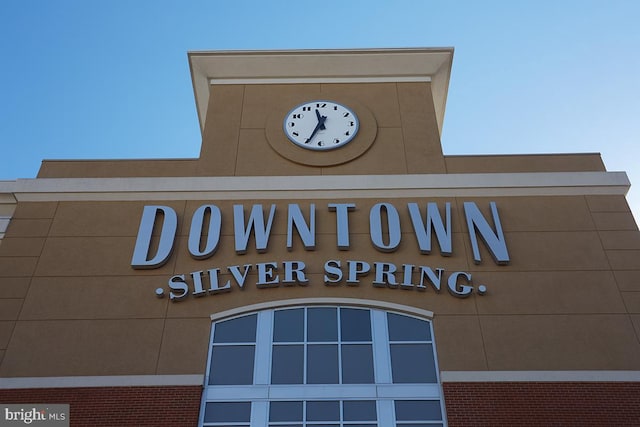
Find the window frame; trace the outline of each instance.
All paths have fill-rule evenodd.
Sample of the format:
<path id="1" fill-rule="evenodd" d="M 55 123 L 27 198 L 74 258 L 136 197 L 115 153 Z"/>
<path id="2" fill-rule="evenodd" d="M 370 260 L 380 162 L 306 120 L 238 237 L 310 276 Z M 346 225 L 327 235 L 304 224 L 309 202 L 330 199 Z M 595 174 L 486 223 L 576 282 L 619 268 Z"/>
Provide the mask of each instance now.
<path id="1" fill-rule="evenodd" d="M 378 426 L 395 425 L 395 402 L 401 400 L 438 400 L 443 419 L 424 424 L 447 425 L 435 340 L 433 333 L 433 313 L 427 310 L 381 301 L 346 298 L 304 298 L 256 304 L 212 314 L 207 359 L 199 420 L 199 425 L 204 426 L 206 402 L 251 402 L 251 425 L 267 426 L 268 422 L 270 401 L 359 400 L 375 400 L 377 409 Z M 271 384 L 271 369 L 273 346 L 274 311 L 278 310 L 320 306 L 362 309 L 369 310 L 371 317 L 374 382 L 370 384 Z M 215 324 L 219 322 L 257 313 L 253 385 L 209 385 L 209 381 Z M 387 312 L 416 318 L 428 322 L 436 377 L 434 383 L 392 383 L 391 351 L 387 319 Z M 340 382 L 343 377 L 339 371 Z"/>

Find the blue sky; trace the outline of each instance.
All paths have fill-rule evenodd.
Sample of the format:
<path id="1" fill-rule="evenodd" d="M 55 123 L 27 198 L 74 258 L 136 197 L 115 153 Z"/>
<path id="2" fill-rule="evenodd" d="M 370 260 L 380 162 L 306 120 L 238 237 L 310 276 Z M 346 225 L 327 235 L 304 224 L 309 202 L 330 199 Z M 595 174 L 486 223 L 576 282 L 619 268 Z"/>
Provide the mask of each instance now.
<path id="1" fill-rule="evenodd" d="M 636 218 L 640 218 L 640 23 L 640 0 L 443 1 L 415 0 L 335 1 L 308 2 L 271 0 L 267 1 L 61 0 L 1 0 L 0 9 L 0 180 L 35 177 L 42 159 L 147 158 L 198 157 L 200 137 L 186 52 L 198 50 L 407 47 L 455 47 L 454 61 L 442 139 L 444 154 L 478 154 L 600 152 L 608 170 L 626 170 L 633 185 L 628 197 Z"/>

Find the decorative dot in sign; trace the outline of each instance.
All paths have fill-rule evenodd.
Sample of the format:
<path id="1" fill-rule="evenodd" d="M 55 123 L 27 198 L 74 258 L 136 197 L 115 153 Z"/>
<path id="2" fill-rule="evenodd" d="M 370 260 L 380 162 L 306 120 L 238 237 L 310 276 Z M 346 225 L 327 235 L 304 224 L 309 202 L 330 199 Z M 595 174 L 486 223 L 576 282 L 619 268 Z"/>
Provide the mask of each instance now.
<path id="1" fill-rule="evenodd" d="M 487 289 L 485 285 L 479 285 L 477 290 L 478 290 L 479 295 L 485 295 L 487 291 Z"/>
<path id="2" fill-rule="evenodd" d="M 156 296 L 159 298 L 163 298 L 164 296 L 164 289 L 162 288 L 157 288 L 155 291 Z"/>

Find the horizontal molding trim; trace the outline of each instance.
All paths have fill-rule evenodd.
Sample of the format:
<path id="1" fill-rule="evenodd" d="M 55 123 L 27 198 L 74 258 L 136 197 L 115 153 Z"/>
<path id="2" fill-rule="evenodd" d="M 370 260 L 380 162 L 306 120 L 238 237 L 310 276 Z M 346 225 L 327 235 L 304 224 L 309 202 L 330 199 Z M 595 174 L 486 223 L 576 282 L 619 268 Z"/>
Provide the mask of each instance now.
<path id="1" fill-rule="evenodd" d="M 26 377 L 0 378 L 0 389 L 48 388 L 69 388 L 92 387 L 116 387 L 139 386 L 202 386 L 204 383 L 204 375 L 195 374 L 193 375 L 142 375 L 120 376 L 80 376 L 58 377 Z"/>
<path id="2" fill-rule="evenodd" d="M 209 84 L 214 85 L 243 84 L 311 84 L 318 83 L 322 84 L 349 83 L 377 83 L 400 82 L 430 82 L 433 80 L 428 76 L 410 76 L 388 77 L 319 77 L 297 78 L 240 78 L 210 79 Z"/>
<path id="3" fill-rule="evenodd" d="M 630 187 L 630 182 L 625 172 L 555 172 L 549 173 L 438 174 L 400 175 L 299 176 L 213 177 L 135 178 L 72 178 L 20 179 L 13 181 L 0 181 L 0 194 L 11 194 L 18 201 L 101 201 L 156 200 L 250 200 L 259 198 L 266 199 L 327 199 L 350 198 L 457 197 L 542 196 L 569 195 L 625 195 Z"/>
<path id="4" fill-rule="evenodd" d="M 441 371 L 441 383 L 464 382 L 640 382 L 640 371 L 608 370 L 574 370 L 570 371 Z"/>
<path id="5" fill-rule="evenodd" d="M 0 234 L 4 234 L 6 231 L 10 222 L 11 218 L 12 217 L 4 216 L 0 216 Z"/>
<path id="6" fill-rule="evenodd" d="M 202 386 L 204 382 L 204 375 L 195 374 L 191 375 L 142 375 L 120 376 L 80 376 L 58 377 L 24 377 L 0 378 L 0 389 L 51 388 L 109 387 L 146 386 Z M 587 371 L 440 371 L 441 383 L 470 382 L 630 382 L 640 382 L 640 371 L 624 371 L 591 370 Z"/>

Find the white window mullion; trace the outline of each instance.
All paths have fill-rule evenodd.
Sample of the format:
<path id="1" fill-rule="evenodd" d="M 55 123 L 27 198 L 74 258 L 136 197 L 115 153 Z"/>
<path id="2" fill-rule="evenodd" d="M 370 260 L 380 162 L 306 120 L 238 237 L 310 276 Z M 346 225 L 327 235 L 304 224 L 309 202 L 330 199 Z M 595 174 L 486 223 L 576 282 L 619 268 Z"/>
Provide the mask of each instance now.
<path id="1" fill-rule="evenodd" d="M 433 326 L 433 322 L 429 322 L 429 328 L 431 336 L 431 341 L 437 381 L 441 412 L 443 420 L 442 421 L 445 427 L 449 424 L 448 423 L 445 405 L 444 400 L 444 393 L 440 376 L 440 371 L 438 359 L 434 333 Z"/>
<path id="2" fill-rule="evenodd" d="M 267 399 L 269 396 L 269 386 L 265 385 L 241 385 L 239 386 L 209 386 L 203 394 L 206 395 L 207 401 L 243 401 L 258 399 Z"/>
<path id="3" fill-rule="evenodd" d="M 304 426 L 306 426 L 307 414 L 307 402 L 305 401 L 304 400 L 303 405 L 302 421 L 300 424 Z M 306 335 L 305 337 L 305 342 L 306 340 Z"/>
<path id="4" fill-rule="evenodd" d="M 269 387 L 269 398 L 277 400 L 327 400 L 336 399 L 340 400 L 344 399 L 367 400 L 376 399 L 378 393 L 375 385 L 317 385 L 282 385 Z"/>
<path id="5" fill-rule="evenodd" d="M 304 310 L 303 323 L 303 378 L 302 383 L 307 385 L 307 363 L 308 339 L 307 333 L 308 321 L 308 310 L 305 306 Z"/>
<path id="6" fill-rule="evenodd" d="M 274 312 L 270 310 L 258 312 L 256 336 L 256 344 L 254 364 L 254 384 L 259 385 L 265 385 L 270 384 L 271 353 L 272 349 L 273 321 Z"/>
<path id="7" fill-rule="evenodd" d="M 394 426 L 395 424 L 394 401 L 387 399 L 378 399 L 377 402 L 378 422 L 378 426 Z"/>
<path id="8" fill-rule="evenodd" d="M 341 312 L 340 308 L 336 308 L 337 322 L 337 346 L 338 368 L 338 384 L 343 384 L 342 360 L 342 352 L 341 319 Z"/>
<path id="9" fill-rule="evenodd" d="M 268 425 L 268 414 L 269 402 L 265 400 L 261 400 L 259 401 L 253 401 L 251 408 L 251 427 L 264 427 Z"/>
<path id="10" fill-rule="evenodd" d="M 205 380 L 204 384 L 207 388 L 209 384 L 210 369 L 212 354 L 212 350 L 213 340 L 215 328 L 215 323 L 213 323 L 210 331 L 210 335 L 208 343 L 208 350 L 207 363 L 205 372 L 206 372 L 204 380 Z M 203 425 L 204 421 L 205 410 L 207 398 L 206 387 L 205 392 L 202 393 L 199 418 L 199 425 Z"/>
<path id="11" fill-rule="evenodd" d="M 373 351 L 375 382 L 377 384 L 392 384 L 390 355 L 389 351 L 388 330 L 385 312 L 378 310 L 371 310 L 372 331 L 373 337 Z"/>

